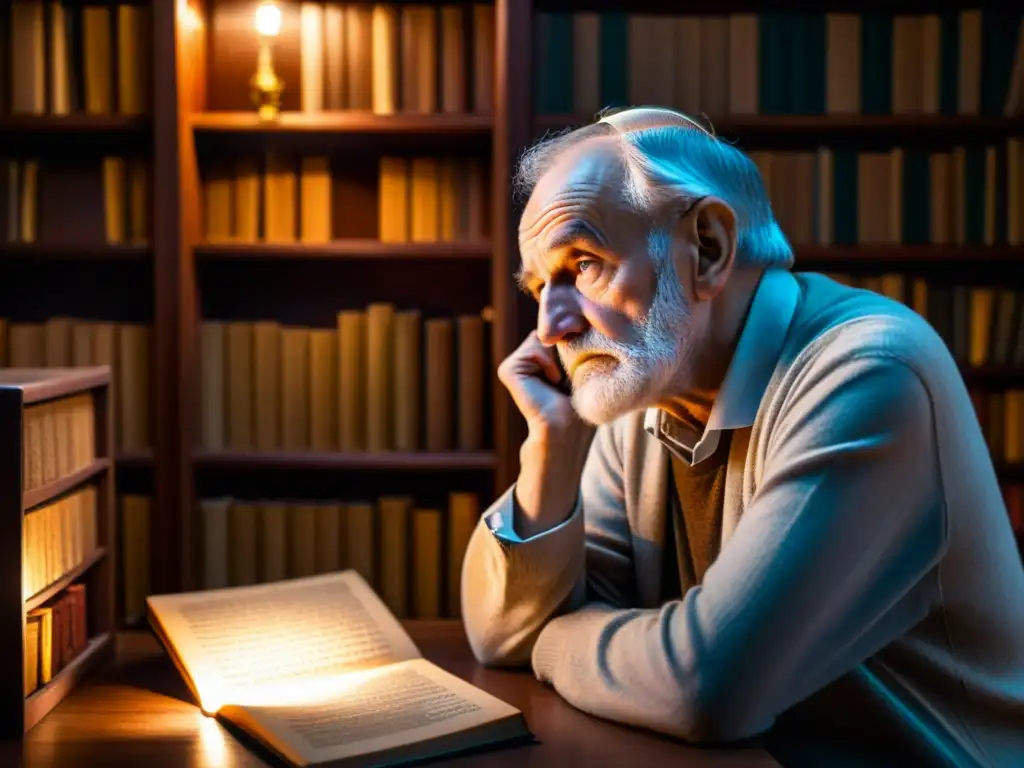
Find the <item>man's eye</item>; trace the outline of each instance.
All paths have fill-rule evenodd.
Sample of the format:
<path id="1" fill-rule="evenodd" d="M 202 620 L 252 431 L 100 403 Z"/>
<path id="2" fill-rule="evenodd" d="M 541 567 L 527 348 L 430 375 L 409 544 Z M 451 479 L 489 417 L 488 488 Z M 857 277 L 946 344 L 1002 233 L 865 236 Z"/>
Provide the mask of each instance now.
<path id="1" fill-rule="evenodd" d="M 584 259 L 577 262 L 577 269 L 581 272 L 586 272 L 589 268 L 597 266 L 595 261 L 593 260 Z"/>

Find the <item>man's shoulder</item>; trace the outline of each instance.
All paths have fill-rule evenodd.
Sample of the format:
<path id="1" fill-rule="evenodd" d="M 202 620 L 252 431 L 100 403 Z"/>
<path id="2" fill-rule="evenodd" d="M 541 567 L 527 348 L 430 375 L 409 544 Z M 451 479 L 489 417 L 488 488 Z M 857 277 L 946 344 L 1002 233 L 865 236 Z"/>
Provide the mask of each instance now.
<path id="1" fill-rule="evenodd" d="M 821 275 L 796 275 L 802 293 L 789 331 L 780 362 L 785 366 L 827 365 L 848 359 L 870 357 L 908 366 L 923 375 L 938 369 L 955 371 L 956 367 L 945 343 L 926 320 L 906 305 L 874 292 L 842 285 Z"/>

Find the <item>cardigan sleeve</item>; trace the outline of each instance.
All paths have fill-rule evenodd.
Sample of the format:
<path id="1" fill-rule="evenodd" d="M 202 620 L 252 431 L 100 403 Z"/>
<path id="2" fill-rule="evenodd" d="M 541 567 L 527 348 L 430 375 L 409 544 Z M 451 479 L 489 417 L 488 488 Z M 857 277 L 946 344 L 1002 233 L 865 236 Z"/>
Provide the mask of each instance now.
<path id="1" fill-rule="evenodd" d="M 881 352 L 834 362 L 824 370 L 808 370 L 787 398 L 768 444 L 764 475 L 731 538 L 698 586 L 656 610 L 624 610 L 595 602 L 550 622 L 540 634 L 532 655 L 535 673 L 575 706 L 594 715 L 700 742 L 741 740 L 765 732 L 780 713 L 849 671 L 918 623 L 930 608 L 931 593 L 927 577 L 945 547 L 945 519 L 939 487 L 933 418 L 928 393 L 911 367 Z"/>
<path id="2" fill-rule="evenodd" d="M 626 517 L 621 464 L 612 425 L 597 428 L 583 470 L 577 504 L 565 521 L 524 541 L 500 535 L 503 529 L 510 528 L 515 509 L 514 485 L 483 514 L 470 540 L 462 568 L 462 615 L 470 645 L 480 663 L 495 665 L 528 665 L 534 641 L 544 624 L 553 617 L 583 605 L 588 594 L 622 607 L 629 603 L 633 583 L 630 533 Z"/>

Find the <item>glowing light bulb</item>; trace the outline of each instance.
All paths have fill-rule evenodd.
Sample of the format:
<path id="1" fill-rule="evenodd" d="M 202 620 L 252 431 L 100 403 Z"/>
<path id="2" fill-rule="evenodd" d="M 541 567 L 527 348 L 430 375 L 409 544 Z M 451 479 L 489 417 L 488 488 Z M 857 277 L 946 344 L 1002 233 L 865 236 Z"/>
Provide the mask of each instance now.
<path id="1" fill-rule="evenodd" d="M 255 16 L 255 28 L 260 35 L 268 37 L 274 37 L 279 34 L 281 26 L 281 12 L 278 6 L 273 2 L 264 2 L 257 9 Z"/>

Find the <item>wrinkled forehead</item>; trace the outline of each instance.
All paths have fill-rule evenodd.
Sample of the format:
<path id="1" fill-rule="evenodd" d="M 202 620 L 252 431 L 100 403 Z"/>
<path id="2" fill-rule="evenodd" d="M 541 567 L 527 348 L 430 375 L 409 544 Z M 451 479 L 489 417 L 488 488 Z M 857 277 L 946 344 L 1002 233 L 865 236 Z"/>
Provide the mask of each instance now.
<path id="1" fill-rule="evenodd" d="M 590 210 L 607 206 L 618 207 L 622 202 L 626 169 L 616 137 L 598 137 L 585 140 L 564 150 L 538 180 L 525 207 L 519 223 L 520 241 L 535 234 L 538 226 L 554 211 L 565 209 Z"/>

